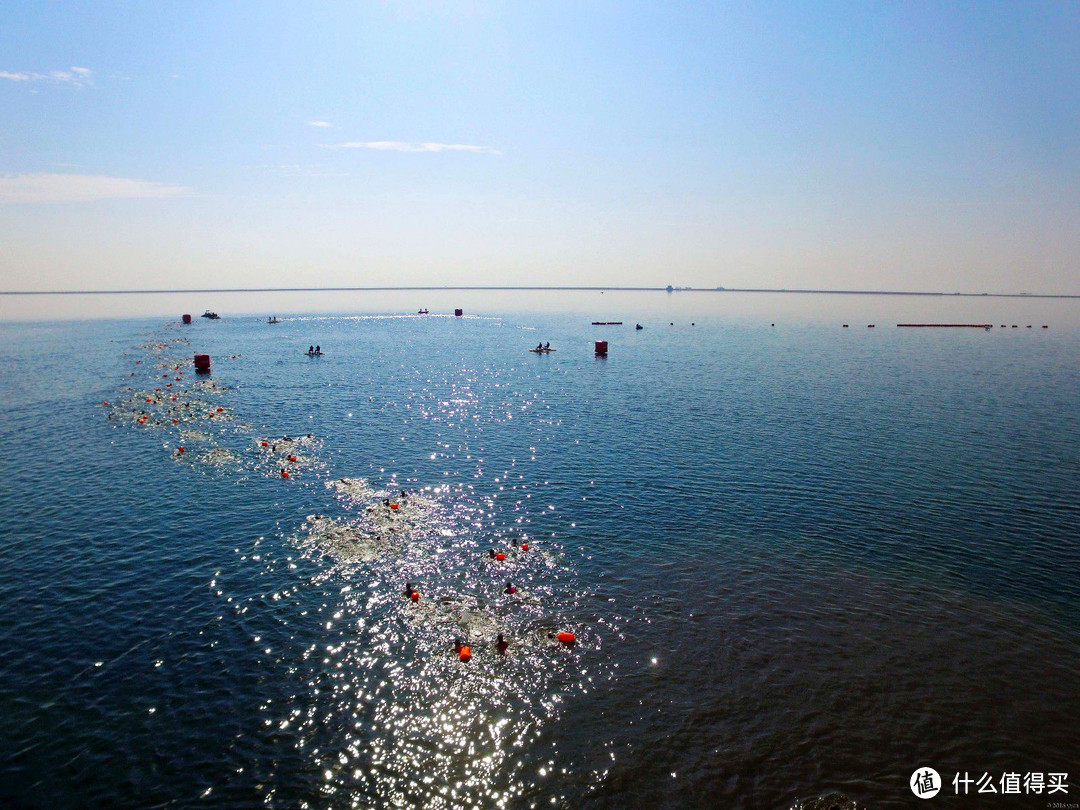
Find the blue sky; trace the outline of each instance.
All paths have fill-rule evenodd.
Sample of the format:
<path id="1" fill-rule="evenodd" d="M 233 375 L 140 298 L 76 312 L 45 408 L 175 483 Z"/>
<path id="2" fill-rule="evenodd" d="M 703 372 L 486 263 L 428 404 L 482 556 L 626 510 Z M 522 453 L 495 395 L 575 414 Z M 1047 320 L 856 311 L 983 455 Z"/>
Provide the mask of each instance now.
<path id="1" fill-rule="evenodd" d="M 676 3 L 600 2 L 21 3 L 2 1 L 0 7 L 0 266 L 4 290 L 427 284 L 603 284 L 1080 293 L 1080 3 Z"/>

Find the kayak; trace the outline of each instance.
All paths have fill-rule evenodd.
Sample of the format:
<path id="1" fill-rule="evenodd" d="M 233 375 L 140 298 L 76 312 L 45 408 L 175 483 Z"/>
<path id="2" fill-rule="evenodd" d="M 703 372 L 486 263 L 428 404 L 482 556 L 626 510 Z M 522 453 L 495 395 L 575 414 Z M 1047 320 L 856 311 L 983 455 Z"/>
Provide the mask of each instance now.
<path id="1" fill-rule="evenodd" d="M 552 352 L 557 350 L 553 348 L 545 349 L 540 349 L 534 348 L 529 350 L 530 352 L 535 353 L 547 353 Z"/>

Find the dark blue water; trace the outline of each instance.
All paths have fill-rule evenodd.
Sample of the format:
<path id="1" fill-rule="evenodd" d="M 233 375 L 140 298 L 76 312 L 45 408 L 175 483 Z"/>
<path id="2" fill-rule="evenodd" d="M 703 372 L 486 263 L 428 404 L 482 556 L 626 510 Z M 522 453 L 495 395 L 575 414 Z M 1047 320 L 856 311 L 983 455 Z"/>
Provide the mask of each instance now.
<path id="1" fill-rule="evenodd" d="M 627 327 L 593 328 L 584 317 L 540 312 L 468 317 L 294 317 L 274 326 L 243 316 L 184 327 L 166 320 L 0 324 L 4 529 L 0 543 L 0 804 L 18 807 L 460 807 L 787 807 L 798 798 L 840 789 L 873 807 L 909 807 L 911 771 L 926 764 L 942 772 L 1079 772 L 1077 657 L 1080 634 L 1080 334 L 1075 330 L 846 330 L 810 319 L 785 326 L 702 313 L 673 325 L 647 309 L 626 314 Z M 212 375 L 197 378 L 190 364 L 195 350 L 212 354 Z M 454 655 L 455 635 L 472 644 L 470 663 Z M 972 808 L 975 798 L 941 794 L 935 801 Z M 578 635 L 572 648 L 548 638 L 560 630 Z M 541 357 L 526 350 L 543 339 L 558 349 Z M 606 360 L 591 352 L 597 338 L 612 343 Z M 501 631 L 511 644 L 503 657 L 492 646 Z M 422 593 L 416 604 L 402 594 L 407 581 Z"/>

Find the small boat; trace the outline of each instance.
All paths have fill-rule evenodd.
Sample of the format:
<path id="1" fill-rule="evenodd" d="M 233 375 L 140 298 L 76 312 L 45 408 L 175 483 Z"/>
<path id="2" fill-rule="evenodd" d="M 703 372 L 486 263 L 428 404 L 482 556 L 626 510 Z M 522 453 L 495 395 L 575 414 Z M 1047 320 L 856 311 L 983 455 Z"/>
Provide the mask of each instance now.
<path id="1" fill-rule="evenodd" d="M 623 325 L 623 322 L 602 322 L 596 321 L 598 322 L 592 322 L 592 325 Z"/>
<path id="2" fill-rule="evenodd" d="M 206 310 L 201 317 L 209 319 L 220 319 L 220 316 L 216 313 L 209 310 Z"/>
<path id="3" fill-rule="evenodd" d="M 637 323 L 635 329 L 638 330 L 643 330 L 644 327 L 639 323 Z"/>
<path id="4" fill-rule="evenodd" d="M 533 348 L 529 350 L 532 353 L 538 353 L 542 354 L 552 352 L 557 350 L 553 348 Z"/>
<path id="5" fill-rule="evenodd" d="M 308 351 L 303 353 L 310 357 L 318 356 L 322 356 L 324 353 L 321 351 Z"/>
<path id="6" fill-rule="evenodd" d="M 418 315 L 425 315 L 429 314 L 429 310 L 425 308 L 425 309 L 418 310 Z"/>
<path id="7" fill-rule="evenodd" d="M 267 323 L 270 324 L 276 324 L 280 323 L 279 319 L 275 316 L 276 317 L 269 317 Z"/>

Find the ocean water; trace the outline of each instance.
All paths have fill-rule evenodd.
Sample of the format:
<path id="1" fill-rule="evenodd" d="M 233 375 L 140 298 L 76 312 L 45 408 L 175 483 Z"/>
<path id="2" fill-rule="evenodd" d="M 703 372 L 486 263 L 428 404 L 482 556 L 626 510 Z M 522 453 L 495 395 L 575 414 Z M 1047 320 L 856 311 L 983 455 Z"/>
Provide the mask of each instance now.
<path id="1" fill-rule="evenodd" d="M 1080 405 L 1080 321 L 1067 302 L 747 297 L 710 301 L 651 294 L 582 298 L 565 295 L 501 310 L 478 298 L 463 317 L 395 315 L 398 299 L 346 300 L 338 313 L 296 314 L 279 298 L 281 324 L 244 314 L 182 326 L 176 317 L 0 323 L 3 477 L 0 493 L 0 805 L 7 807 L 664 807 L 779 808 L 837 789 L 876 809 L 912 806 L 911 772 L 933 766 L 947 782 L 935 803 L 975 808 L 982 797 L 954 795 L 953 774 L 1068 773 L 1069 793 L 991 797 L 993 807 L 1034 807 L 1080 795 Z M 995 329 L 906 330 L 896 321 L 994 321 Z M 211 375 L 195 375 L 193 353 L 211 354 Z M 454 653 L 458 636 L 473 648 L 467 664 Z M 610 341 L 606 359 L 593 355 L 595 339 Z M 549 637 L 562 630 L 577 635 L 571 647 Z M 539 340 L 558 351 L 531 354 Z"/>

